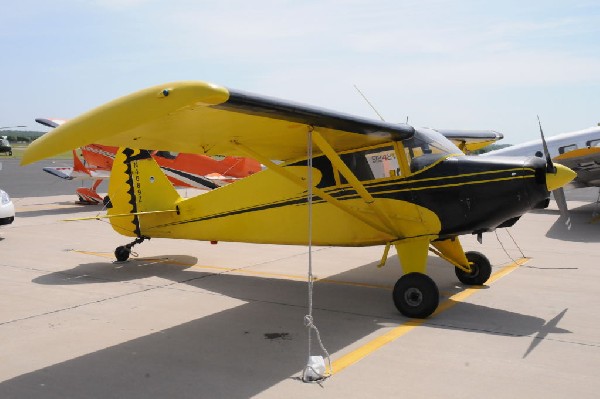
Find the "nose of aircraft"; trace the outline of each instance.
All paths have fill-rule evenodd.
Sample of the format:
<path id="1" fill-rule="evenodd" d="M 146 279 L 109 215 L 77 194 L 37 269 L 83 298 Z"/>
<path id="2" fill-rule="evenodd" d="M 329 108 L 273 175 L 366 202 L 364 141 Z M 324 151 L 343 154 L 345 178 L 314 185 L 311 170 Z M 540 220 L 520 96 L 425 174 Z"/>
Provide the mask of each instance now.
<path id="1" fill-rule="evenodd" d="M 571 181 L 576 177 L 576 173 L 568 167 L 555 163 L 556 173 L 546 173 L 546 184 L 548 191 L 552 191 L 564 186 Z"/>

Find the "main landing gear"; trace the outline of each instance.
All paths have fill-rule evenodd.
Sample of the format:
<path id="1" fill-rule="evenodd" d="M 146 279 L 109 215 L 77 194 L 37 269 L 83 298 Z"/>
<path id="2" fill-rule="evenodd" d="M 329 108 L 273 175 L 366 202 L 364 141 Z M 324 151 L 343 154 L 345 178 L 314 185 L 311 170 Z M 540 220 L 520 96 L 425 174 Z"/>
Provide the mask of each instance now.
<path id="1" fill-rule="evenodd" d="M 418 249 L 414 246 L 402 247 L 396 244 L 403 269 L 405 274 L 396 282 L 392 294 L 394 303 L 399 312 L 406 317 L 423 319 L 428 317 L 435 312 L 439 304 L 439 291 L 435 282 L 425 274 L 426 252 L 424 257 L 417 257 L 409 258 L 407 248 Z M 483 285 L 489 278 L 491 274 L 491 265 L 488 259 L 482 254 L 478 252 L 463 252 L 457 239 L 456 241 L 436 242 L 431 244 L 438 250 L 432 250 L 455 265 L 455 274 L 464 285 Z M 469 265 L 463 267 L 456 265 Z"/>
<path id="2" fill-rule="evenodd" d="M 426 318 L 436 310 L 439 303 L 439 291 L 436 284 L 430 277 L 425 274 L 416 272 L 412 272 L 401 277 L 394 286 L 393 293 L 393 298 L 395 306 L 404 316 L 412 318 Z"/>
<path id="3" fill-rule="evenodd" d="M 489 260 L 481 253 L 474 251 L 464 253 L 470 263 L 471 273 L 467 272 L 455 266 L 455 273 L 459 281 L 466 285 L 482 285 L 489 279 L 492 270 Z"/>
<path id="4" fill-rule="evenodd" d="M 137 238 L 132 242 L 123 246 L 120 246 L 115 249 L 114 254 L 117 260 L 122 262 L 127 260 L 132 252 L 132 247 L 137 244 L 141 243 L 147 239 L 149 240 L 151 238 L 142 236 Z"/>

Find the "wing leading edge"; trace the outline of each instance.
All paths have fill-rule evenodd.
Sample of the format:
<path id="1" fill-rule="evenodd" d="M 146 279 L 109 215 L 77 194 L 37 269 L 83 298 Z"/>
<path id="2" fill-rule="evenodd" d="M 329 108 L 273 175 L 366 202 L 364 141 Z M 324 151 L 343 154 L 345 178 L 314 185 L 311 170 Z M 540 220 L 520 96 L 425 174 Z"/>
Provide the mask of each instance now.
<path id="1" fill-rule="evenodd" d="M 34 142 L 23 156 L 22 164 L 27 164 L 90 143 L 138 148 L 147 148 L 212 155 L 245 156 L 235 143 L 240 143 L 270 159 L 287 160 L 299 158 L 306 154 L 306 132 L 311 128 L 318 129 L 336 151 L 343 151 L 393 140 L 403 140 L 414 135 L 414 127 L 404 124 L 395 124 L 359 117 L 284 100 L 242 92 L 204 82 L 186 81 L 155 86 L 112 101 L 63 124 Z"/>
<path id="2" fill-rule="evenodd" d="M 445 129 L 434 129 L 436 130 L 450 140 L 462 150 L 465 151 L 474 151 L 485 147 L 499 140 L 503 139 L 503 134 L 492 130 L 467 130 Z"/>

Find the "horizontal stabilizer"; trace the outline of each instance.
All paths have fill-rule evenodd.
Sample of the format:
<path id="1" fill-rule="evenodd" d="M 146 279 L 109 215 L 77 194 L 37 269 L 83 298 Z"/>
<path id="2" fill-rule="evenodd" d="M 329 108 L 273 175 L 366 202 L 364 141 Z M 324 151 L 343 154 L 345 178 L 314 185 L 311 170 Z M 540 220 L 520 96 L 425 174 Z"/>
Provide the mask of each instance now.
<path id="1" fill-rule="evenodd" d="M 492 130 L 469 130 L 447 129 L 434 129 L 450 140 L 462 150 L 465 151 L 474 151 L 485 147 L 499 140 L 503 139 L 503 134 Z"/>
<path id="2" fill-rule="evenodd" d="M 73 180 L 74 178 L 72 175 L 73 171 L 73 167 L 44 167 L 43 170 L 44 171 L 57 177 L 67 180 Z"/>
<path id="3" fill-rule="evenodd" d="M 132 213 L 99 215 L 91 217 L 77 218 L 65 219 L 62 221 L 75 221 L 94 220 L 107 219 L 111 218 L 126 217 L 130 217 L 134 216 L 154 214 L 167 213 L 173 213 L 171 212 L 179 213 L 179 209 L 173 209 L 171 210 L 149 211 Z"/>

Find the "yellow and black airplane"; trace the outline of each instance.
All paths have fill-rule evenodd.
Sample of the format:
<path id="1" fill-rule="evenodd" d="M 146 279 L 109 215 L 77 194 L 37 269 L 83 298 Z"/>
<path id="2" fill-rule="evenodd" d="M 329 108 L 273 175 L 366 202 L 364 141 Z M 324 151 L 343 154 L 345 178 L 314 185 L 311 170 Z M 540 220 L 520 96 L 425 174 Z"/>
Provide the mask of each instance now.
<path id="1" fill-rule="evenodd" d="M 576 174 L 561 165 L 554 166 L 537 157 L 505 158 L 465 156 L 451 141 L 435 130 L 372 120 L 263 96 L 255 95 L 203 82 L 177 82 L 149 88 L 115 100 L 67 122 L 34 142 L 23 156 L 24 164 L 91 143 L 121 146 L 114 163 L 108 190 L 108 217 L 117 233 L 136 238 L 134 242 L 117 248 L 115 254 L 118 260 L 126 260 L 133 246 L 151 237 L 280 244 L 307 244 L 333 246 L 385 245 L 383 264 L 392 245 L 396 247 L 403 273 L 392 290 L 394 303 L 402 315 L 424 319 L 436 310 L 440 294 L 435 282 L 425 274 L 429 249 L 453 264 L 459 280 L 465 284 L 482 285 L 492 273 L 489 261 L 480 252 L 463 252 L 458 236 L 465 234 L 478 234 L 513 225 L 526 211 L 547 206 L 550 192 L 570 181 Z M 231 155 L 251 157 L 260 161 L 266 169 L 242 180 L 189 199 L 181 198 L 145 148 L 214 155 Z M 312 220 L 310 235 L 307 220 L 309 213 Z M 461 141 L 455 131 L 453 139 Z"/>

